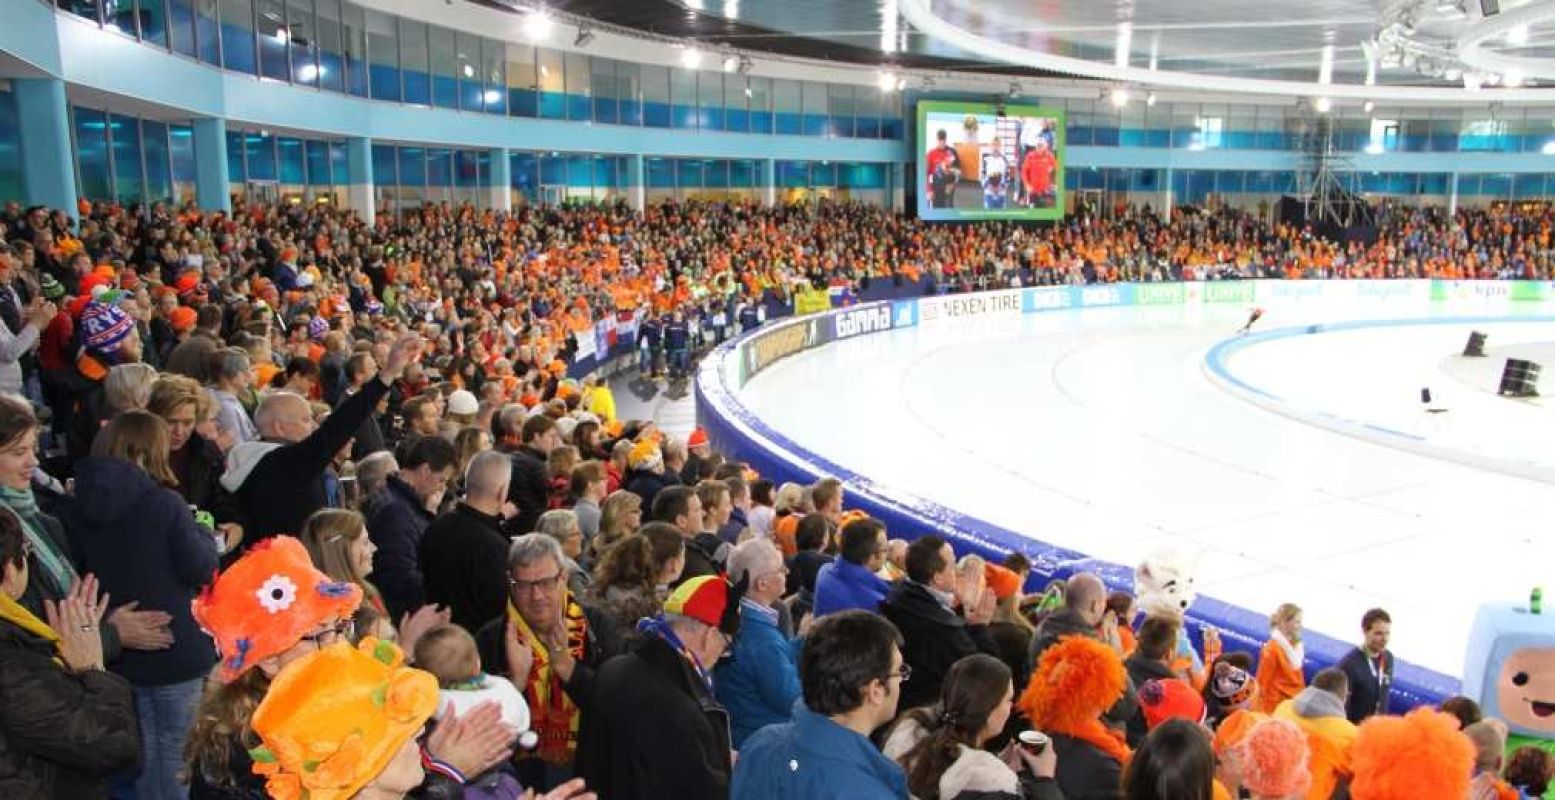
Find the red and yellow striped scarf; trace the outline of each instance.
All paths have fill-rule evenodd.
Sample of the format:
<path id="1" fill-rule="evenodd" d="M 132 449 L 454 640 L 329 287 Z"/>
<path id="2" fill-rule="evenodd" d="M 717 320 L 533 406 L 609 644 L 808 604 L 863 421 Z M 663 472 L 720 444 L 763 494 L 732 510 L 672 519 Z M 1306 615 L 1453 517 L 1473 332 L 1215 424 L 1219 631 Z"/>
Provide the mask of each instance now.
<path id="1" fill-rule="evenodd" d="M 534 654 L 530 671 L 524 684 L 525 697 L 531 708 L 532 728 L 540 739 L 534 753 L 546 763 L 562 765 L 571 764 L 574 755 L 579 727 L 579 709 L 563 688 L 563 680 L 551 667 L 551 657 L 545 646 L 510 602 L 507 607 L 507 613 L 521 638 L 531 647 Z M 582 662 L 587 634 L 587 620 L 582 609 L 568 593 L 565 602 L 564 621 L 567 627 L 568 650 L 576 662 Z"/>

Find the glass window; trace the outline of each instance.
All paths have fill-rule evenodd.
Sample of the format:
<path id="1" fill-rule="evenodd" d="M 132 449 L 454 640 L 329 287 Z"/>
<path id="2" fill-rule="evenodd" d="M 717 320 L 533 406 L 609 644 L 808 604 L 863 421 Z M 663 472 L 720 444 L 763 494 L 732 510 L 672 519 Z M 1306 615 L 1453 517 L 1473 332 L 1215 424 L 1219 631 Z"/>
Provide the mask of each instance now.
<path id="1" fill-rule="evenodd" d="M 564 55 L 564 67 L 567 119 L 583 121 L 591 119 L 592 113 L 589 58 L 586 54 L 569 52 Z"/>
<path id="2" fill-rule="evenodd" d="M 672 125 L 676 128 L 694 129 L 696 125 L 696 86 L 697 76 L 695 70 L 676 68 L 670 70 L 670 98 L 672 106 Z"/>
<path id="3" fill-rule="evenodd" d="M 342 142 L 330 142 L 329 147 L 330 170 L 329 179 L 333 185 L 344 186 L 350 183 L 349 159 L 346 144 Z"/>
<path id="4" fill-rule="evenodd" d="M 809 186 L 809 163 L 798 161 L 779 161 L 775 164 L 777 185 L 781 188 L 804 188 Z"/>
<path id="5" fill-rule="evenodd" d="M 290 32 L 289 37 L 292 79 L 295 83 L 312 86 L 319 86 L 320 74 L 318 56 L 319 38 L 317 22 L 314 15 L 313 0 L 287 0 L 287 24 Z"/>
<path id="6" fill-rule="evenodd" d="M 103 11 L 105 15 L 105 26 L 108 30 L 128 36 L 135 37 L 138 31 L 136 10 L 134 0 L 111 0 L 103 4 Z"/>
<path id="7" fill-rule="evenodd" d="M 109 128 L 114 180 L 113 196 L 118 202 L 126 203 L 140 202 L 144 196 L 141 144 L 138 118 L 110 115 Z"/>
<path id="8" fill-rule="evenodd" d="M 644 126 L 666 128 L 671 126 L 671 117 L 669 71 L 668 67 L 644 64 L 640 66 L 640 80 L 643 115 Z"/>
<path id="9" fill-rule="evenodd" d="M 326 186 L 330 184 L 329 156 L 329 143 L 321 141 L 310 140 L 305 142 L 305 160 L 307 183 L 311 185 L 319 185 Z"/>
<path id="10" fill-rule="evenodd" d="M 811 164 L 810 179 L 810 185 L 816 187 L 832 187 L 836 185 L 837 169 L 835 163 L 827 161 L 820 162 Z"/>
<path id="11" fill-rule="evenodd" d="M 619 105 L 619 122 L 624 125 L 639 126 L 643 124 L 643 109 L 641 89 L 641 69 L 638 64 L 625 62 L 615 62 Z"/>
<path id="12" fill-rule="evenodd" d="M 834 136 L 851 137 L 855 136 L 854 121 L 854 86 L 848 85 L 828 84 L 827 89 L 829 109 L 829 135 Z"/>
<path id="13" fill-rule="evenodd" d="M 426 151 L 427 157 L 427 186 L 447 187 L 452 185 L 452 176 L 451 171 L 452 151 L 446 149 L 430 148 Z"/>
<path id="14" fill-rule="evenodd" d="M 540 156 L 540 182 L 543 187 L 564 187 L 566 180 L 566 159 L 555 152 Z"/>
<path id="15" fill-rule="evenodd" d="M 568 198 L 585 201 L 591 201 L 593 196 L 592 158 L 587 155 L 574 154 L 566 157 L 566 181 Z"/>
<path id="16" fill-rule="evenodd" d="M 287 80 L 289 75 L 288 60 L 288 44 L 292 36 L 292 31 L 285 18 L 286 9 L 280 0 L 256 0 L 256 30 L 258 34 L 260 58 L 260 75 L 280 80 Z"/>
<path id="17" fill-rule="evenodd" d="M 617 64 L 614 60 L 600 57 L 594 57 L 590 59 L 590 76 L 589 81 L 592 93 L 593 118 L 596 123 L 613 124 L 619 120 L 618 84 L 616 74 Z"/>
<path id="18" fill-rule="evenodd" d="M 538 112 L 538 87 L 535 60 L 535 50 L 532 46 L 509 43 L 504 46 L 506 69 L 509 113 L 514 116 L 535 117 Z"/>
<path id="19" fill-rule="evenodd" d="M 221 39 L 221 51 L 224 69 L 251 74 L 257 74 L 258 64 L 253 25 L 253 9 L 252 0 L 219 0 Z M 205 54 L 202 43 L 202 61 Z"/>
<path id="20" fill-rule="evenodd" d="M 828 89 L 826 84 L 814 82 L 804 82 L 802 86 L 802 97 L 803 119 L 802 133 L 811 136 L 822 136 L 833 135 L 829 129 L 829 114 Z"/>
<path id="21" fill-rule="evenodd" d="M 248 132 L 245 137 L 246 161 L 249 181 L 276 181 L 278 177 L 275 143 L 275 137 Z"/>
<path id="22" fill-rule="evenodd" d="M 61 0 L 58 4 L 61 9 L 69 13 L 84 17 L 95 22 L 100 21 L 98 0 Z"/>
<path id="23" fill-rule="evenodd" d="M 506 115 L 508 106 L 508 97 L 505 74 L 505 44 L 496 41 L 483 39 L 479 41 L 481 46 L 481 68 L 483 77 L 482 108 L 489 113 Z"/>
<path id="24" fill-rule="evenodd" d="M 725 130 L 725 123 L 723 109 L 723 72 L 706 71 L 697 73 L 698 87 L 697 101 L 698 109 L 698 128 L 705 130 Z"/>
<path id="25" fill-rule="evenodd" d="M 144 138 L 144 158 L 146 174 L 146 200 L 154 202 L 170 202 L 174 197 L 171 172 L 171 154 L 169 148 L 168 128 L 166 124 L 145 119 L 142 123 L 142 134 Z"/>
<path id="26" fill-rule="evenodd" d="M 749 131 L 753 133 L 771 134 L 773 130 L 772 96 L 772 78 L 747 78 L 744 91 L 748 100 L 750 118 Z"/>
<path id="27" fill-rule="evenodd" d="M 566 112 L 563 57 L 560 52 L 536 47 L 539 92 L 538 101 L 538 116 L 547 119 L 566 119 Z"/>
<path id="28" fill-rule="evenodd" d="M 246 182 L 245 147 L 245 136 L 241 132 L 229 129 L 226 134 L 229 182 L 236 185 Z"/>
<path id="29" fill-rule="evenodd" d="M 783 79 L 772 79 L 773 107 L 776 133 L 782 135 L 794 135 L 801 134 L 803 130 L 800 82 Z"/>
<path id="30" fill-rule="evenodd" d="M 342 8 L 342 34 L 346 74 L 346 91 L 355 96 L 364 97 L 369 96 L 370 74 L 368 55 L 368 40 L 365 11 L 360 7 L 346 2 Z"/>
<path id="31" fill-rule="evenodd" d="M 862 138 L 880 138 L 880 117 L 882 100 L 888 94 L 867 86 L 855 87 L 854 101 L 855 105 L 855 136 Z"/>
<path id="32" fill-rule="evenodd" d="M 104 112 L 88 109 L 74 108 L 74 124 L 81 196 L 94 201 L 111 198 L 110 177 L 107 137 L 107 121 Z"/>
<path id="33" fill-rule="evenodd" d="M 456 72 L 458 81 L 459 107 L 469 111 L 481 111 L 485 109 L 484 84 L 487 78 L 482 58 L 480 37 L 465 33 L 457 33 L 455 43 Z M 499 78 L 493 84 L 500 86 L 501 82 Z"/>
<path id="34" fill-rule="evenodd" d="M 395 101 L 402 100 L 399 52 L 399 41 L 396 31 L 396 21 L 394 17 L 380 12 L 368 10 L 365 14 L 365 29 L 367 33 L 367 54 L 370 61 L 370 77 L 371 95 L 373 99 Z"/>
<path id="35" fill-rule="evenodd" d="M 168 22 L 166 4 L 166 0 L 138 0 L 139 18 L 142 40 L 164 47 L 168 47 Z"/>
<path id="36" fill-rule="evenodd" d="M 730 187 L 729 166 L 729 160 L 705 160 L 704 165 L 704 186 L 711 189 L 726 189 Z"/>
<path id="37" fill-rule="evenodd" d="M 217 0 L 170 0 L 175 3 L 186 3 L 191 7 L 193 16 L 194 44 L 198 59 L 206 63 L 219 66 L 221 62 L 219 13 Z"/>
<path id="38" fill-rule="evenodd" d="M 399 186 L 426 186 L 425 151 L 422 147 L 402 146 L 399 150 Z"/>
<path id="39" fill-rule="evenodd" d="M 536 154 L 524 152 L 517 152 L 510 155 L 510 189 L 514 191 L 521 201 L 531 203 L 538 202 L 538 164 Z"/>
<path id="40" fill-rule="evenodd" d="M 478 78 L 474 64 L 455 50 L 455 36 L 453 31 L 430 25 L 428 33 L 432 90 L 431 99 L 433 105 L 446 108 L 459 108 L 459 81 L 461 77 Z M 468 70 L 468 76 L 460 76 L 460 70 Z"/>
<path id="41" fill-rule="evenodd" d="M 748 132 L 750 128 L 748 77 L 725 73 L 723 83 L 723 102 L 725 129 L 734 132 Z"/>
<path id="42" fill-rule="evenodd" d="M 677 162 L 677 173 L 678 186 L 683 190 L 700 189 L 704 183 L 704 161 L 699 159 L 682 159 Z"/>
<path id="43" fill-rule="evenodd" d="M 403 76 L 403 99 L 406 103 L 429 105 L 431 101 L 431 93 L 427 25 L 406 19 L 399 18 L 400 65 Z"/>
<path id="44" fill-rule="evenodd" d="M 901 93 L 894 93 L 881 97 L 881 137 L 887 139 L 901 139 L 903 130 L 903 101 Z"/>
<path id="45" fill-rule="evenodd" d="M 462 188 L 478 188 L 483 185 L 489 185 L 489 174 L 483 178 L 483 170 L 489 170 L 489 165 L 483 165 L 479 156 L 486 154 L 472 151 L 456 151 L 454 180 L 456 185 Z"/>
<path id="46" fill-rule="evenodd" d="M 277 148 L 279 163 L 278 179 L 281 184 L 300 186 L 307 184 L 303 142 L 299 139 L 287 137 L 277 137 Z"/>
<path id="47" fill-rule="evenodd" d="M 345 68 L 343 42 L 343 29 L 341 23 L 339 0 L 315 0 L 316 10 L 316 43 L 314 48 L 318 57 L 317 85 L 331 91 L 340 92 L 345 90 Z"/>
<path id="48" fill-rule="evenodd" d="M 169 127 L 170 168 L 173 186 L 173 201 L 181 203 L 195 199 L 195 189 L 196 179 L 192 127 L 174 124 Z"/>
<path id="49" fill-rule="evenodd" d="M 394 186 L 398 185 L 397 173 L 398 169 L 396 148 L 391 145 L 381 145 L 373 144 L 372 149 L 373 173 L 374 184 L 381 186 Z"/>

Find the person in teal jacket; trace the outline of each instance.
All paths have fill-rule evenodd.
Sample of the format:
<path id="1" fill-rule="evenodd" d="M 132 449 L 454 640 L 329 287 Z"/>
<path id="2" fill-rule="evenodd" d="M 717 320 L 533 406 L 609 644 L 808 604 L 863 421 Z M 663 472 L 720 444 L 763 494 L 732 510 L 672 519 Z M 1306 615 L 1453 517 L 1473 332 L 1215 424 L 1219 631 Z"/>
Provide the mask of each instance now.
<path id="1" fill-rule="evenodd" d="M 896 763 L 884 757 L 868 738 L 869 733 L 895 717 L 902 683 L 911 676 L 901 654 L 901 636 L 887 619 L 864 611 L 850 610 L 819 619 L 807 635 L 800 661 L 802 700 L 794 705 L 793 721 L 766 726 L 747 739 L 735 764 L 731 800 L 905 800 L 909 797 L 905 774 Z"/>
<path id="2" fill-rule="evenodd" d="M 801 692 L 797 662 L 799 641 L 787 638 L 778 626 L 779 613 L 773 606 L 784 593 L 786 570 L 781 553 L 769 539 L 751 539 L 734 548 L 729 556 L 728 569 L 730 579 L 736 583 L 748 578 L 749 586 L 740 606 L 741 625 L 734 639 L 730 658 L 725 658 L 714 670 L 715 695 L 730 715 L 732 745 L 737 750 L 750 735 L 765 725 L 789 721 L 793 706 Z"/>

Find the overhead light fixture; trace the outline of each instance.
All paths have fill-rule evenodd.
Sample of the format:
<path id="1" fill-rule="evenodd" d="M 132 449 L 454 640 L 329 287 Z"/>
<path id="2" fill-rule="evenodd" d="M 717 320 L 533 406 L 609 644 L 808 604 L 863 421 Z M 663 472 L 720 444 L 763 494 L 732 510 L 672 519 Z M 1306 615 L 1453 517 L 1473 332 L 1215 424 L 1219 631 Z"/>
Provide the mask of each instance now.
<path id="1" fill-rule="evenodd" d="M 585 47 L 594 40 L 595 35 L 590 25 L 584 23 L 579 26 L 574 42 L 574 46 L 578 48 Z"/>
<path id="2" fill-rule="evenodd" d="M 1546 155 L 1555 155 L 1555 141 L 1548 141 L 1541 147 L 1541 152 Z"/>
<path id="3" fill-rule="evenodd" d="M 540 8 L 532 11 L 524 18 L 522 26 L 525 36 L 532 42 L 540 41 L 549 37 L 554 28 L 554 21 L 544 9 Z"/>
<path id="4" fill-rule="evenodd" d="M 319 67 L 312 64 L 304 64 L 297 70 L 297 77 L 299 81 L 306 83 L 311 83 L 324 73 L 324 68 Z"/>
<path id="5" fill-rule="evenodd" d="M 1365 146 L 1364 152 L 1371 155 L 1378 155 L 1383 153 L 1385 148 L 1383 144 L 1376 141 L 1372 141 Z"/>
<path id="6" fill-rule="evenodd" d="M 1335 48 L 1333 44 L 1325 44 L 1321 50 L 1318 84 L 1327 85 L 1332 83 L 1332 73 Z"/>
<path id="7" fill-rule="evenodd" d="M 1502 85 L 1508 88 L 1516 88 L 1522 86 L 1524 82 L 1524 75 L 1522 70 L 1514 67 L 1507 70 L 1502 77 Z"/>
<path id="8" fill-rule="evenodd" d="M 290 31 L 284 26 L 278 27 L 273 37 L 276 41 L 284 45 L 290 40 Z"/>
<path id="9" fill-rule="evenodd" d="M 475 74 L 474 67 L 467 63 L 462 65 L 462 69 L 461 70 L 465 78 L 473 78 Z"/>
<path id="10" fill-rule="evenodd" d="M 1480 76 L 1466 72 L 1462 77 L 1463 84 L 1465 89 L 1472 92 L 1480 90 L 1482 83 Z"/>
<path id="11" fill-rule="evenodd" d="M 1129 100 L 1129 93 L 1127 89 L 1122 87 L 1117 87 L 1112 90 L 1110 96 L 1110 101 L 1113 107 L 1120 108 L 1126 106 Z"/>
<path id="12" fill-rule="evenodd" d="M 486 105 L 494 105 L 501 101 L 502 93 L 498 90 L 493 89 L 484 91 L 482 96 Z"/>
<path id="13" fill-rule="evenodd" d="M 1156 104 L 1157 98 L 1155 93 L 1152 91 L 1147 93 L 1146 99 L 1146 103 L 1147 107 L 1152 107 Z"/>
<path id="14" fill-rule="evenodd" d="M 877 75 L 877 85 L 882 92 L 889 92 L 894 90 L 897 84 L 897 77 L 894 73 L 887 71 L 880 71 Z"/>
<path id="15" fill-rule="evenodd" d="M 738 63 L 736 69 L 737 73 L 743 76 L 747 75 L 753 70 L 754 62 L 748 56 L 741 54 L 738 59 Z"/>
<path id="16" fill-rule="evenodd" d="M 1375 107 L 1375 102 L 1368 100 L 1363 104 L 1363 109 L 1365 113 L 1371 113 Z"/>
<path id="17" fill-rule="evenodd" d="M 724 57 L 722 61 L 722 68 L 724 72 L 729 73 L 735 72 L 739 66 L 739 60 L 736 55 L 731 54 Z"/>
<path id="18" fill-rule="evenodd" d="M 1525 24 L 1512 26 L 1507 32 L 1506 37 L 1506 41 L 1510 46 L 1520 47 L 1526 45 L 1529 40 L 1529 26 Z"/>
<path id="19" fill-rule="evenodd" d="M 1129 20 L 1118 23 L 1117 35 L 1115 49 L 1114 65 L 1118 67 L 1128 67 L 1132 40 L 1132 24 Z"/>
<path id="20" fill-rule="evenodd" d="M 682 52 L 680 60 L 683 66 L 687 69 L 697 69 L 701 64 L 703 55 L 701 51 L 695 47 L 687 45 Z"/>
<path id="21" fill-rule="evenodd" d="M 896 83 L 895 87 L 896 91 L 900 92 L 905 90 L 907 86 L 907 81 L 905 77 L 899 77 Z"/>
<path id="22" fill-rule="evenodd" d="M 1327 114 L 1332 108 L 1332 100 L 1324 95 L 1323 97 L 1318 97 L 1313 100 L 1313 108 L 1319 113 Z"/>

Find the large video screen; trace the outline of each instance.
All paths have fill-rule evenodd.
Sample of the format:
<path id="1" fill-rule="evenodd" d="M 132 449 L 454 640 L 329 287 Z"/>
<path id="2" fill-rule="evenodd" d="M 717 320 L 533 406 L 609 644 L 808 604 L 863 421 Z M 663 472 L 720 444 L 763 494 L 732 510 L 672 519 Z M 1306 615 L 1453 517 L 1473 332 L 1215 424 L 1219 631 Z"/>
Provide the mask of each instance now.
<path id="1" fill-rule="evenodd" d="M 1057 220 L 1064 215 L 1064 111 L 1028 105 L 925 101 L 917 106 L 917 209 L 920 218 L 928 220 Z"/>

